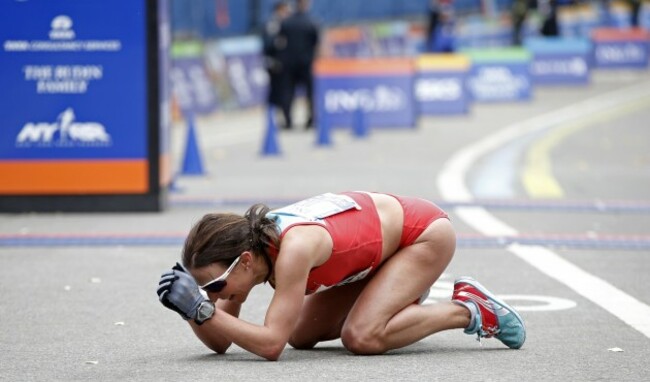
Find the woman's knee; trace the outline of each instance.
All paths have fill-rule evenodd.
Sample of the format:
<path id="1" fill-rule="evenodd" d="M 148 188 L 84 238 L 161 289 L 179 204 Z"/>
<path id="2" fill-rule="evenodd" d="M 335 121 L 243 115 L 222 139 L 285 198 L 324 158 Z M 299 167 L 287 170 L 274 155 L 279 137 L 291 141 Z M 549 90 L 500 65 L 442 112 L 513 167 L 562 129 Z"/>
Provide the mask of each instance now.
<path id="1" fill-rule="evenodd" d="M 380 330 L 373 330 L 363 326 L 350 323 L 345 325 L 344 326 L 341 333 L 341 340 L 345 348 L 354 354 L 365 355 L 380 354 L 385 352 L 386 350 L 381 334 Z"/>

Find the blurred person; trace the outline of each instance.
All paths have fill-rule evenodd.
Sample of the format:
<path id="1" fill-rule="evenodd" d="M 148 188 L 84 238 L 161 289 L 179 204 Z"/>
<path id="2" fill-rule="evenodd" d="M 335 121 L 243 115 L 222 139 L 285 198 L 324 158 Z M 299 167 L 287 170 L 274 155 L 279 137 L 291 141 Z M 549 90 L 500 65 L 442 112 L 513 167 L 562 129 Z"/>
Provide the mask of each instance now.
<path id="1" fill-rule="evenodd" d="M 559 27 L 557 18 L 557 14 L 558 4 L 557 0 L 538 0 L 539 5 L 538 6 L 540 12 L 543 16 L 543 21 L 540 33 L 544 36 L 549 37 L 554 37 L 559 35 Z"/>
<path id="2" fill-rule="evenodd" d="M 313 74 L 312 69 L 319 41 L 319 28 L 309 14 L 310 0 L 296 0 L 294 13 L 283 21 L 280 28 L 279 37 L 286 41 L 286 48 L 278 55 L 283 67 L 283 83 L 287 90 L 283 106 L 284 113 L 289 116 L 285 129 L 293 128 L 291 114 L 297 86 L 304 86 L 307 103 L 307 117 L 306 128 L 313 128 L 314 120 L 313 89 Z"/>
<path id="3" fill-rule="evenodd" d="M 525 323 L 513 309 L 470 277 L 456 279 L 451 301 L 422 305 L 431 287 L 452 260 L 456 243 L 455 233 L 447 214 L 432 202 L 419 198 L 367 192 L 344 192 L 337 194 L 323 194 L 272 211 L 263 204 L 252 205 L 244 215 L 221 213 L 206 214 L 189 232 L 182 253 L 182 261 L 161 276 L 157 293 L 163 305 L 181 315 L 189 324 L 198 338 L 209 348 L 218 353 L 224 353 L 232 343 L 268 360 L 277 360 L 287 344 L 298 349 L 311 349 L 319 342 L 341 338 L 344 347 L 354 354 L 379 354 L 409 345 L 437 332 L 450 329 L 464 329 L 464 333 L 484 338 L 494 337 L 510 348 L 520 348 L 525 340 Z M 262 325 L 253 324 L 237 318 L 253 287 L 267 282 L 275 289 Z"/>
<path id="4" fill-rule="evenodd" d="M 290 123 L 291 118 L 287 111 L 283 106 L 286 98 L 287 88 L 283 85 L 282 78 L 284 69 L 279 57 L 279 52 L 283 51 L 286 47 L 286 40 L 279 36 L 280 29 L 282 21 L 289 16 L 291 10 L 288 1 L 279 1 L 273 5 L 273 11 L 265 26 L 262 36 L 264 61 L 265 67 L 269 76 L 269 84 L 267 101 L 270 107 L 279 108 L 282 112 L 285 126 Z"/>
<path id="5" fill-rule="evenodd" d="M 517 46 L 521 46 L 523 38 L 522 37 L 523 28 L 525 21 L 527 17 L 530 6 L 530 0 L 513 0 L 511 8 L 511 13 L 513 28 L 512 41 L 512 45 Z"/>
<path id="6" fill-rule="evenodd" d="M 641 4 L 642 0 L 627 0 L 627 2 L 630 8 L 630 23 L 631 27 L 635 28 L 639 27 L 639 23 Z"/>
<path id="7" fill-rule="evenodd" d="M 432 52 L 454 52 L 454 43 L 453 30 L 454 26 L 453 15 L 453 0 L 431 0 L 429 4 L 427 31 L 427 45 L 426 50 Z"/>

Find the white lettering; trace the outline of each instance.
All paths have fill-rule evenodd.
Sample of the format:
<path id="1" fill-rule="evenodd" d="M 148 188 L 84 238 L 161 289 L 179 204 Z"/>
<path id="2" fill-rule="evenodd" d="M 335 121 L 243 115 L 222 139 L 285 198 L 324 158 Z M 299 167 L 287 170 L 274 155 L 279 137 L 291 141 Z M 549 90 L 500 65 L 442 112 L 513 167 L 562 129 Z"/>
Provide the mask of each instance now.
<path id="1" fill-rule="evenodd" d="M 30 47 L 29 42 L 21 40 L 19 41 L 6 40 L 3 45 L 5 51 L 25 51 L 29 50 Z"/>
<path id="2" fill-rule="evenodd" d="M 37 93 L 42 94 L 83 94 L 87 92 L 88 86 L 88 81 L 79 81 L 65 80 L 63 81 L 37 81 Z"/>
<path id="3" fill-rule="evenodd" d="M 98 80 L 103 78 L 103 67 L 100 65 L 59 65 L 55 66 L 41 65 L 24 65 L 23 70 L 25 80 L 31 80 L 36 81 L 36 91 L 40 94 L 83 94 L 87 92 L 91 81 Z"/>
<path id="4" fill-rule="evenodd" d="M 462 84 L 460 79 L 456 78 L 450 78 L 434 79 L 428 78 L 426 79 L 420 79 L 416 82 L 415 91 L 416 97 L 420 102 L 443 101 L 452 101 L 460 99 L 462 96 Z"/>
<path id="5" fill-rule="evenodd" d="M 596 46 L 596 57 L 598 61 L 609 63 L 621 63 L 640 62 L 646 59 L 646 52 L 640 47 L 631 43 L 625 44 L 602 44 Z"/>
<path id="6" fill-rule="evenodd" d="M 42 142 L 47 143 L 51 142 L 54 134 L 58 129 L 58 126 L 55 124 L 41 123 L 36 124 L 32 123 L 27 123 L 23 128 L 19 134 L 16 139 L 16 143 L 35 142 Z"/>
<path id="7" fill-rule="evenodd" d="M 110 141 L 110 136 L 106 132 L 102 124 L 96 123 L 76 123 L 69 126 L 68 135 L 72 140 L 77 140 L 85 142 L 102 142 L 106 143 Z"/>
<path id="8" fill-rule="evenodd" d="M 536 75 L 562 75 L 583 76 L 587 74 L 588 68 L 584 59 L 575 57 L 571 59 L 542 59 L 534 61 L 531 66 L 532 73 Z"/>
<path id="9" fill-rule="evenodd" d="M 472 78 L 468 81 L 468 85 L 475 97 L 479 99 L 491 100 L 498 99 L 513 99 L 517 97 L 521 91 L 529 88 L 529 81 L 526 76 L 513 74 L 507 67 L 486 67 L 479 71 L 478 75 Z"/>
<path id="10" fill-rule="evenodd" d="M 51 66 L 43 65 L 44 66 L 36 65 L 27 65 L 23 68 L 24 76 L 25 80 L 46 80 L 51 78 L 53 74 L 53 70 Z"/>
<path id="11" fill-rule="evenodd" d="M 326 91 L 324 96 L 326 110 L 333 113 L 354 111 L 360 108 L 366 111 L 394 111 L 403 109 L 406 104 L 406 97 L 400 88 L 380 85 L 372 89 L 357 89 L 351 90 L 335 89 Z"/>
<path id="12" fill-rule="evenodd" d="M 41 122 L 37 123 L 29 122 L 25 124 L 19 133 L 16 138 L 16 147 L 28 147 L 35 145 L 38 147 L 71 147 L 77 145 L 107 146 L 111 144 L 111 138 L 102 124 L 95 122 L 75 122 L 76 117 L 72 108 L 68 108 L 58 115 L 56 122 L 52 123 Z M 53 139 L 58 131 L 58 140 Z"/>
<path id="13" fill-rule="evenodd" d="M 23 41 L 18 41 L 6 40 L 3 45 L 5 51 L 23 51 L 64 52 L 87 51 L 95 51 L 116 52 L 121 50 L 121 41 L 117 40 L 88 40 L 84 41 L 60 40 L 45 40 Z"/>

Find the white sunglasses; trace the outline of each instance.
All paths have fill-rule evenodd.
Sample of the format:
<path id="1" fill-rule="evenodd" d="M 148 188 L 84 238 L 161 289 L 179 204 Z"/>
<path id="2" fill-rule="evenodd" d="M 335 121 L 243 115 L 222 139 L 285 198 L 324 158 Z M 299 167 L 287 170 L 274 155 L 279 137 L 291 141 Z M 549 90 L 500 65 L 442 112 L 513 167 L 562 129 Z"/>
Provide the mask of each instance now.
<path id="1" fill-rule="evenodd" d="M 206 292 L 219 293 L 227 284 L 226 279 L 233 270 L 240 260 L 241 258 L 241 254 L 229 267 L 222 275 L 216 278 L 201 286 L 200 288 Z"/>

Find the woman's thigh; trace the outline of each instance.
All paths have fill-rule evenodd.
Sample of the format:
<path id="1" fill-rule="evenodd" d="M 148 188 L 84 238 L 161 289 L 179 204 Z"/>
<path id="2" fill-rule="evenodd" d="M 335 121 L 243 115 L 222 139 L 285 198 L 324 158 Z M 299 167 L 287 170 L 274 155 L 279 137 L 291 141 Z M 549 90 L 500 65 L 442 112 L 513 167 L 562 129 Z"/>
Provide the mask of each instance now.
<path id="1" fill-rule="evenodd" d="M 360 294 L 355 305 L 351 308 L 343 328 L 344 335 L 355 336 L 375 336 L 381 334 L 392 317 L 415 301 L 438 279 L 453 257 L 456 241 L 454 231 L 449 220 L 443 218 L 432 222 L 418 238 L 414 243 L 401 249 L 385 261 Z"/>
<path id="2" fill-rule="evenodd" d="M 369 280 L 365 279 L 347 285 L 335 287 L 331 289 L 311 295 L 306 297 L 295 329 L 288 343 L 295 348 L 303 349 L 311 348 L 318 342 L 336 339 L 340 337 L 341 329 L 352 307 Z"/>

